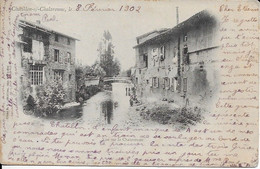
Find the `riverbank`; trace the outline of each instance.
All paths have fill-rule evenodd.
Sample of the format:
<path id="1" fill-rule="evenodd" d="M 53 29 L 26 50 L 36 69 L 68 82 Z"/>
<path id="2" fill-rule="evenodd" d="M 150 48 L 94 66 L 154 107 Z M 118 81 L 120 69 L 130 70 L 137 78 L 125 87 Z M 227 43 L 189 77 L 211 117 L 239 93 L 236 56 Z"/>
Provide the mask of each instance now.
<path id="1" fill-rule="evenodd" d="M 97 85 L 84 86 L 86 85 L 82 86 L 81 87 L 76 93 L 76 102 L 78 102 L 82 104 L 83 104 L 83 102 L 87 100 L 102 90 L 101 87 L 100 87 Z"/>
<path id="2" fill-rule="evenodd" d="M 142 118 L 149 121 L 153 121 L 164 125 L 168 124 L 169 125 L 173 125 L 180 128 L 185 128 L 189 126 L 194 125 L 202 121 L 205 110 L 196 106 L 193 107 L 177 106 L 173 104 L 157 102 L 158 103 L 154 102 L 155 103 L 142 103 L 144 104 L 137 106 L 136 104 L 135 108 L 135 112 L 136 110 Z"/>
<path id="3" fill-rule="evenodd" d="M 28 115 L 32 115 L 38 118 L 50 119 L 61 120 L 74 120 L 80 118 L 82 115 L 82 104 L 93 96 L 95 95 L 102 90 L 98 85 L 92 85 L 90 86 L 82 86 L 78 92 L 76 94 L 76 102 L 71 102 L 60 105 L 55 105 L 51 107 L 47 107 L 44 105 L 45 107 L 38 106 L 36 101 L 32 98 L 31 101 L 27 101 L 31 104 L 24 106 L 24 113 Z"/>

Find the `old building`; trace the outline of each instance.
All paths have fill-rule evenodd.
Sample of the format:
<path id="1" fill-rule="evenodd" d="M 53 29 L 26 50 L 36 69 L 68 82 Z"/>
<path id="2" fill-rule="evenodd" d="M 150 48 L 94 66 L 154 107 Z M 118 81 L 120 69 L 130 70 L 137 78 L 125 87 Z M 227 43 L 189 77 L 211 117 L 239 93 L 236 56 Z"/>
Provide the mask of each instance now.
<path id="1" fill-rule="evenodd" d="M 137 89 L 137 95 L 143 98 L 147 98 L 150 96 L 155 96 L 158 98 L 177 101 L 185 100 L 182 98 L 188 98 L 199 101 L 202 98 L 211 97 L 217 87 L 216 83 L 217 77 L 217 71 L 215 68 L 215 64 L 217 59 L 218 45 L 217 35 L 218 23 L 216 18 L 206 10 L 204 10 L 194 15 L 185 21 L 170 29 L 164 29 L 160 31 L 154 31 L 144 35 L 137 37 L 137 44 L 134 48 L 136 51 L 136 62 L 133 80 Z"/>
<path id="2" fill-rule="evenodd" d="M 65 101 L 70 102 L 75 101 L 75 92 L 76 88 L 75 75 L 75 47 L 77 39 L 68 35 L 55 31 L 44 26 L 39 22 L 34 23 L 27 21 L 20 21 L 18 25 L 21 33 L 18 36 L 19 42 L 17 46 L 17 50 L 20 50 L 19 54 L 21 57 L 21 81 L 23 93 L 22 98 L 23 96 L 24 101 L 28 95 L 36 96 L 36 87 L 44 84 L 52 82 L 57 78 L 61 78 L 66 95 L 65 96 Z"/>

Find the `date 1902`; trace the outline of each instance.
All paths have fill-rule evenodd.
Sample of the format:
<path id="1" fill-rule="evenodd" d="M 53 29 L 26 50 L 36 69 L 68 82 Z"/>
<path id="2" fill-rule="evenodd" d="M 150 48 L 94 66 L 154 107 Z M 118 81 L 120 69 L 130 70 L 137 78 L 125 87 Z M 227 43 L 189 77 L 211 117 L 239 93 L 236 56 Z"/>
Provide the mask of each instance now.
<path id="1" fill-rule="evenodd" d="M 126 11 L 127 12 L 128 11 L 132 12 L 133 11 L 140 13 L 141 6 L 136 6 L 122 5 L 119 9 L 119 11 Z"/>

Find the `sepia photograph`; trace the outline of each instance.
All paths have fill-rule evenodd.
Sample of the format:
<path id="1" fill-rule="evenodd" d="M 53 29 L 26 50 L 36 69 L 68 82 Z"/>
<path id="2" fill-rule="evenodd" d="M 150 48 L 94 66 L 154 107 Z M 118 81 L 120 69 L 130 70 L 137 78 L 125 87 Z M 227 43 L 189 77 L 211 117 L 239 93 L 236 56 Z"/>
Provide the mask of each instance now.
<path id="1" fill-rule="evenodd" d="M 120 33 L 120 37 L 109 30 L 107 25 L 88 33 L 98 35 L 91 38 L 85 37 L 85 32 L 76 29 L 68 34 L 62 33 L 44 25 L 40 20 L 30 21 L 20 19 L 18 24 L 20 33 L 17 39 L 17 54 L 21 59 L 21 97 L 25 114 L 41 119 L 69 121 L 73 120 L 90 125 L 111 125 L 116 124 L 124 126 L 168 125 L 174 127 L 183 128 L 193 125 L 202 121 L 204 113 L 208 113 L 210 106 L 208 106 L 217 90 L 218 71 L 215 67 L 217 53 L 220 46 L 217 40 L 219 22 L 216 17 L 206 9 L 195 13 L 185 20 L 180 21 L 179 6 L 174 8 L 176 23 L 166 23 L 173 27 L 165 28 L 156 23 L 154 25 L 154 30 L 150 29 L 143 33 L 136 36 L 127 32 Z M 70 36 L 74 32 L 78 32 L 80 38 Z M 127 39 L 132 39 L 127 45 L 123 45 Z M 121 30 L 120 24 L 112 29 Z M 62 25 L 67 23 L 58 22 Z M 123 51 L 130 52 L 125 54 Z"/>

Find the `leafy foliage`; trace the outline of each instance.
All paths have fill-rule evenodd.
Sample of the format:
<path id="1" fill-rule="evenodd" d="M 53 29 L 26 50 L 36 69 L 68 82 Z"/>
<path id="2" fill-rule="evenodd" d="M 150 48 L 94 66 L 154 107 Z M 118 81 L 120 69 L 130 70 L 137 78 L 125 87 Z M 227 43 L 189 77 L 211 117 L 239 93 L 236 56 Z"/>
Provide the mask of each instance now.
<path id="1" fill-rule="evenodd" d="M 158 123 L 165 124 L 177 124 L 184 128 L 190 125 L 194 125 L 202 120 L 202 113 L 205 111 L 202 109 L 197 107 L 193 107 L 185 108 L 187 107 L 177 108 L 173 109 L 166 105 L 154 105 L 153 107 L 149 108 L 144 107 L 142 110 L 143 111 L 139 114 L 145 119 L 148 120 L 157 121 Z"/>
<path id="2" fill-rule="evenodd" d="M 120 76 L 125 77 L 131 77 L 131 68 L 128 69 L 123 71 L 121 71 Z"/>
<path id="3" fill-rule="evenodd" d="M 36 108 L 35 110 L 37 111 L 36 114 L 42 114 L 46 113 L 48 116 L 48 114 L 57 113 L 61 108 L 64 104 L 65 96 L 65 92 L 62 85 L 62 81 L 60 77 L 59 79 L 58 79 L 54 81 L 43 85 L 38 87 L 37 89 Z"/>
<path id="4" fill-rule="evenodd" d="M 114 46 L 112 43 L 112 37 L 109 31 L 104 31 L 103 38 L 100 43 L 98 51 L 100 52 L 100 65 L 106 73 L 106 76 L 110 77 L 118 75 L 120 71 L 120 64 L 118 60 L 116 59 L 114 59 Z"/>
<path id="5" fill-rule="evenodd" d="M 101 89 L 96 85 L 87 86 L 83 85 L 76 93 L 76 101 L 79 102 L 83 102 L 83 101 L 88 99 L 94 95 L 101 91 Z"/>
<path id="6" fill-rule="evenodd" d="M 105 70 L 102 68 L 99 62 L 95 62 L 95 63 L 92 67 L 93 73 L 95 76 L 104 77 L 106 74 Z"/>

